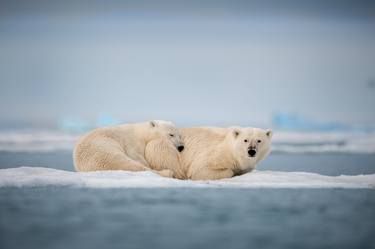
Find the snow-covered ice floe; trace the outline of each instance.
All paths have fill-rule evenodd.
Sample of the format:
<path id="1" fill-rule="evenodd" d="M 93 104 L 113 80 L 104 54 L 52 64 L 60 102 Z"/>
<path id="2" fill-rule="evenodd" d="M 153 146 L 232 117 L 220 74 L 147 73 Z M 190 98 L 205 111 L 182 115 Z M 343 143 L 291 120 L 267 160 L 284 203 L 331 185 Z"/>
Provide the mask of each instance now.
<path id="1" fill-rule="evenodd" d="M 370 132 L 366 133 L 362 132 L 288 132 L 275 130 L 273 135 L 272 148 L 273 152 L 282 153 L 350 153 L 375 154 L 375 132 Z M 79 137 L 77 134 L 72 134 L 56 131 L 2 131 L 0 134 L 0 151 L 11 152 L 42 152 L 65 151 L 71 151 Z"/>
<path id="2" fill-rule="evenodd" d="M 375 174 L 347 176 L 349 175 L 333 176 L 328 176 L 312 173 L 300 172 L 260 171 L 255 171 L 244 175 L 231 178 L 230 179 L 203 181 L 180 180 L 162 177 L 150 172 L 107 171 L 95 172 L 76 172 L 59 170 L 50 168 L 34 167 L 18 167 L 18 168 L 0 169 L 0 187 L 33 187 L 62 186 L 92 188 L 191 188 L 275 188 L 375 188 Z"/>

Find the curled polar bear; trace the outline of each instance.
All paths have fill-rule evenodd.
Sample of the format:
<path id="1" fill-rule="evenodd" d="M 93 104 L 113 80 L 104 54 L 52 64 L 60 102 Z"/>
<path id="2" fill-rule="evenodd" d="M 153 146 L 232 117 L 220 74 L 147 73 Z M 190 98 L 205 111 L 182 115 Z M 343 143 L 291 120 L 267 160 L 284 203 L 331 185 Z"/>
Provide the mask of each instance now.
<path id="1" fill-rule="evenodd" d="M 183 168 L 187 178 L 195 180 L 210 180 L 228 178 L 237 175 L 243 174 L 254 169 L 258 163 L 266 157 L 270 153 L 270 149 L 272 134 L 272 130 L 264 130 L 256 128 L 248 128 L 234 127 L 228 128 L 206 127 L 200 128 L 188 128 L 180 129 L 180 133 L 185 146 L 185 149 L 178 156 L 174 150 L 168 150 L 168 146 L 162 146 L 158 143 L 152 144 L 146 148 L 145 157 L 153 166 L 167 160 L 169 165 L 179 165 L 178 168 Z"/>
<path id="2" fill-rule="evenodd" d="M 122 125 L 96 129 L 83 136 L 77 143 L 74 150 L 73 156 L 75 168 L 78 171 L 118 170 L 139 171 L 152 170 L 160 175 L 168 177 L 185 178 L 184 171 L 179 167 L 179 152 L 184 148 L 181 142 L 181 138 L 177 129 L 171 122 L 157 120 L 148 122 Z M 161 151 L 164 149 L 170 154 L 166 159 L 159 160 L 157 165 L 153 168 L 145 158 L 145 148 L 149 145 Z M 167 163 L 175 163 L 177 160 L 178 164 L 170 165 Z"/>

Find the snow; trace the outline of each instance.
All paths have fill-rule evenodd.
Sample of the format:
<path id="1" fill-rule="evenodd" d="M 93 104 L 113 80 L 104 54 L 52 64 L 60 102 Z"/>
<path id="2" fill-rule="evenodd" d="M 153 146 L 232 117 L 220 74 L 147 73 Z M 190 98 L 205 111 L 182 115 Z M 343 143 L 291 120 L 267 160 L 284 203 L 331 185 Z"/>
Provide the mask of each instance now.
<path id="1" fill-rule="evenodd" d="M 260 171 L 255 171 L 244 175 L 231 178 L 230 179 L 203 181 L 180 180 L 162 177 L 150 172 L 107 171 L 95 172 L 75 172 L 39 167 L 19 167 L 17 168 L 0 169 L 0 187 L 32 187 L 63 186 L 83 188 L 187 188 L 289 188 L 375 188 L 375 174 L 361 175 L 355 175 L 327 176 L 314 173 L 300 172 Z"/>

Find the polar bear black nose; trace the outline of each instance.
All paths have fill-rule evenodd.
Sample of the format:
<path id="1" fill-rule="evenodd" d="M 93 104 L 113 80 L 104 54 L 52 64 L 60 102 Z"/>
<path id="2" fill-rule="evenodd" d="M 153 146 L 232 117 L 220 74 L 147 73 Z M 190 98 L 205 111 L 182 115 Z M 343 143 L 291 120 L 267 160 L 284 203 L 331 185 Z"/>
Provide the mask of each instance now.
<path id="1" fill-rule="evenodd" d="M 179 152 L 183 151 L 184 150 L 184 146 L 180 145 L 182 146 L 178 146 L 177 148 Z"/>
<path id="2" fill-rule="evenodd" d="M 256 150 L 252 149 L 248 150 L 248 153 L 250 157 L 254 157 L 256 154 Z"/>

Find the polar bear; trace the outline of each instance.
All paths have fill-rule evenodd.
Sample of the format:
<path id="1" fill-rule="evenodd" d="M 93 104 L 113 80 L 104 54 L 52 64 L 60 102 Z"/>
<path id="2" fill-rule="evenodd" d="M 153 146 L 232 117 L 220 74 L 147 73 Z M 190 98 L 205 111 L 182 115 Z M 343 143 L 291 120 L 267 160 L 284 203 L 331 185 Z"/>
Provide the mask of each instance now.
<path id="1" fill-rule="evenodd" d="M 231 176 L 240 175 L 249 172 L 255 168 L 257 163 L 264 159 L 271 151 L 270 147 L 272 135 L 272 130 L 268 129 L 232 127 L 228 128 L 208 127 L 203 127 L 199 128 L 184 128 L 179 130 L 185 147 L 184 151 L 177 155 L 170 147 L 168 152 L 168 146 L 164 146 L 161 153 L 156 153 L 158 147 L 152 149 L 152 144 L 145 150 L 145 156 L 151 163 L 163 161 L 166 161 L 165 156 L 169 156 L 168 162 L 171 166 L 180 163 L 179 168 L 183 168 L 185 172 L 186 178 L 194 180 L 212 180 L 233 177 Z"/>
<path id="2" fill-rule="evenodd" d="M 150 142 L 155 148 L 160 148 L 158 142 L 168 146 L 168 152 L 174 154 L 167 158 L 178 157 L 173 160 L 178 162 L 179 158 L 178 152 L 184 149 L 178 129 L 171 122 L 157 120 L 141 123 L 127 124 L 116 126 L 95 129 L 82 137 L 77 143 L 74 149 L 73 156 L 75 169 L 78 171 L 118 170 L 139 171 L 151 170 L 163 176 L 170 177 L 184 178 L 184 172 L 176 165 L 169 165 L 163 160 L 160 161 L 157 168 L 152 168 L 145 158 L 145 151 L 146 147 Z"/>

